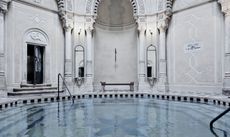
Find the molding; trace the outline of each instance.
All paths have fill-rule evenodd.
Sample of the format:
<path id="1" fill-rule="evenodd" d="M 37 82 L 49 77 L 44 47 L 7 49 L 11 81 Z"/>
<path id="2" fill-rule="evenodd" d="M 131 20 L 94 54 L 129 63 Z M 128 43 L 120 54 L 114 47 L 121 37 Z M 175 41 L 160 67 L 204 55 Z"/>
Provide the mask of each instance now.
<path id="1" fill-rule="evenodd" d="M 179 13 L 187 10 L 199 7 L 210 3 L 217 2 L 216 0 L 210 0 L 208 1 L 207 1 L 197 4 L 191 6 L 191 5 L 181 9 L 175 10 L 174 9 L 173 14 Z"/>

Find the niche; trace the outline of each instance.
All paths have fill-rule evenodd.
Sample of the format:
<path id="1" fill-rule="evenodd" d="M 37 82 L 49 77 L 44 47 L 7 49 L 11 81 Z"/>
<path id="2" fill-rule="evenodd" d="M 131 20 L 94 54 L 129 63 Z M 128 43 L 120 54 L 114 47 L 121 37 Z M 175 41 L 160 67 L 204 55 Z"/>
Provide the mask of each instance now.
<path id="1" fill-rule="evenodd" d="M 84 48 L 80 45 L 79 45 L 75 47 L 75 70 L 74 68 L 75 72 L 75 78 L 84 78 L 85 72 L 84 57 Z"/>
<path id="2" fill-rule="evenodd" d="M 147 49 L 147 78 L 150 79 L 156 79 L 157 75 L 157 59 L 156 46 L 155 46 L 151 44 Z"/>

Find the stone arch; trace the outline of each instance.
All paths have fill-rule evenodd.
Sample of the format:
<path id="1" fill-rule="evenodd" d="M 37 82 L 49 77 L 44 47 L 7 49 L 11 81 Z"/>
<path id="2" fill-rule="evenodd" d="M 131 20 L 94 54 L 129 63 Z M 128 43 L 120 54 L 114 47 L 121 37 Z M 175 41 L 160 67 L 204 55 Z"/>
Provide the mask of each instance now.
<path id="1" fill-rule="evenodd" d="M 85 49 L 82 45 L 76 45 L 74 48 L 74 72 L 75 78 L 82 77 L 84 77 L 85 73 Z"/>
<path id="2" fill-rule="evenodd" d="M 51 51 L 49 44 L 49 38 L 47 34 L 42 30 L 37 28 L 31 28 L 27 30 L 26 30 L 23 37 L 22 52 L 23 53 L 22 60 L 22 67 L 23 65 L 22 74 L 22 84 L 26 84 L 27 82 L 27 46 L 30 45 L 39 46 L 44 48 L 44 52 L 43 54 L 44 58 L 43 59 L 44 63 L 43 80 L 44 83 L 49 83 L 50 81 L 51 76 L 50 69 L 51 71 L 50 65 L 51 67 L 50 54 L 50 49 Z"/>
<path id="3" fill-rule="evenodd" d="M 133 12 L 134 16 L 142 15 L 145 14 L 145 8 L 144 1 L 142 0 L 130 0 L 131 3 L 133 7 Z M 86 14 L 90 14 L 97 15 L 98 5 L 100 4 L 101 0 L 87 0 L 86 7 Z"/>
<path id="4" fill-rule="evenodd" d="M 30 43 L 42 45 L 48 45 L 49 41 L 48 36 L 45 32 L 37 28 L 32 28 L 28 30 L 27 30 L 24 36 L 24 41 L 28 43 Z"/>

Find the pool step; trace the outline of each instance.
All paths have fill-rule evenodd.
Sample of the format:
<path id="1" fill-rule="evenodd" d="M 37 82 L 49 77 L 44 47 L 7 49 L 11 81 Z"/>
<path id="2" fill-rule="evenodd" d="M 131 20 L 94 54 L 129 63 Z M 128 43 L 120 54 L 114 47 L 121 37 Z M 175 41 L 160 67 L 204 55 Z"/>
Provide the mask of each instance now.
<path id="1" fill-rule="evenodd" d="M 8 93 L 9 96 L 27 95 L 34 95 L 49 94 L 57 94 L 58 92 L 58 88 L 56 87 L 52 87 L 52 85 L 50 84 L 35 84 L 37 85 L 29 84 L 24 84 L 19 87 L 21 88 L 14 88 L 13 91 L 9 92 Z M 63 91 L 64 90 L 60 91 L 63 92 Z"/>
<path id="2" fill-rule="evenodd" d="M 57 87 L 25 87 L 23 88 L 15 88 L 14 87 L 13 92 L 28 91 L 37 91 L 40 90 L 38 91 L 49 90 L 57 90 Z"/>
<path id="3" fill-rule="evenodd" d="M 31 84 L 21 84 L 20 86 L 21 88 L 30 87 L 51 87 L 53 85 L 49 84 L 45 83 L 47 84 L 35 84 L 37 85 Z"/>
<path id="4" fill-rule="evenodd" d="M 49 94 L 58 94 L 58 91 L 56 90 L 36 90 L 32 91 L 24 91 L 12 92 L 8 92 L 8 95 L 11 96 L 27 95 L 34 95 Z M 65 91 L 61 90 L 60 93 L 63 93 Z"/>

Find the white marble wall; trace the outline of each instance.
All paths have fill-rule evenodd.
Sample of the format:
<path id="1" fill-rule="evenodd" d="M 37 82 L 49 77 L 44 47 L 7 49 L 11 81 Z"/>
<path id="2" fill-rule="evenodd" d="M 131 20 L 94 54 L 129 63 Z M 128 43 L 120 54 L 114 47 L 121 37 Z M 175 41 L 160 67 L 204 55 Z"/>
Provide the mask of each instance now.
<path id="1" fill-rule="evenodd" d="M 22 61 L 28 53 L 24 53 L 26 47 L 25 36 L 26 32 L 31 29 L 37 29 L 43 31 L 47 35 L 48 39 L 48 43 L 45 47 L 45 51 L 44 56 L 45 56 L 44 77 L 45 75 L 44 82 L 46 83 L 50 83 L 56 86 L 57 82 L 57 74 L 63 72 L 64 64 L 63 65 L 64 59 L 64 37 L 62 27 L 60 23 L 59 18 L 56 12 L 42 9 L 38 7 L 34 7 L 21 2 L 12 1 L 10 5 L 10 9 L 6 17 L 6 25 L 7 23 L 6 32 L 7 32 L 6 39 L 6 43 L 7 47 L 6 51 L 7 55 L 7 81 L 8 89 L 11 89 L 13 87 L 18 87 L 22 83 L 24 72 L 24 68 L 26 64 Z M 52 2 L 50 2 L 45 5 L 50 6 L 52 10 Z"/>
<path id="2" fill-rule="evenodd" d="M 167 40 L 168 52 L 168 66 L 170 89 L 171 90 L 187 91 L 198 92 L 220 93 L 221 91 L 223 75 L 223 58 L 224 36 L 224 27 L 223 16 L 220 10 L 217 2 L 207 3 L 199 6 L 200 1 L 188 1 L 176 1 L 174 10 L 179 9 L 179 11 L 173 14 L 171 22 L 169 27 Z M 199 5 L 194 8 L 186 9 L 188 7 L 197 4 Z M 184 11 L 180 9 L 185 8 Z"/>
<path id="3" fill-rule="evenodd" d="M 101 29 L 98 27 L 96 27 L 94 35 L 95 36 L 94 53 L 95 69 L 94 74 L 94 81 L 95 85 L 99 85 L 100 81 L 109 82 L 115 82 L 122 83 L 133 82 L 137 83 L 137 51 L 138 47 L 137 42 L 137 31 L 136 27 L 133 27 L 126 30 L 116 31 L 109 31 Z M 115 47 L 117 51 L 117 61 L 115 64 Z"/>
<path id="4" fill-rule="evenodd" d="M 167 48 L 167 73 L 169 80 L 169 87 L 171 91 L 191 92 L 221 93 L 224 71 L 223 72 L 224 58 L 224 20 L 223 13 L 221 13 L 220 6 L 216 1 L 206 0 L 175 0 L 172 12 L 173 14 L 169 22 L 169 26 L 166 32 Z M 6 59 L 0 62 L 6 62 L 6 67 L 0 69 L 5 69 L 6 73 L 6 80 L 8 89 L 19 86 L 23 79 L 23 58 L 27 55 L 23 52 L 26 47 L 24 36 L 29 29 L 39 29 L 47 35 L 48 39 L 48 44 L 46 45 L 45 56 L 47 60 L 45 69 L 45 82 L 55 84 L 57 80 L 57 73 L 64 72 L 65 49 L 63 28 L 58 17 L 56 0 L 21 0 L 19 1 L 11 1 L 9 5 L 9 10 L 5 15 L 5 44 L 4 54 Z M 74 46 L 81 45 L 86 49 L 87 42 L 85 31 L 90 24 L 93 28 L 92 55 L 93 59 L 92 66 L 95 85 L 99 85 L 99 81 L 124 82 L 128 82 L 133 81 L 138 83 L 138 32 L 136 28 L 129 29 L 124 31 L 107 31 L 93 26 L 95 16 L 93 12 L 95 0 L 74 0 L 73 13 L 73 18 L 74 26 L 71 35 L 71 42 L 72 58 L 74 57 Z M 158 19 L 157 12 L 163 12 L 160 6 L 163 2 L 160 0 L 136 0 L 137 11 L 135 14 L 140 16 L 135 18 L 138 21 L 137 26 L 141 22 L 145 28 L 144 35 L 145 50 L 151 44 L 156 45 L 158 52 L 160 47 L 159 38 L 159 31 L 157 27 Z M 114 52 L 115 46 L 117 49 L 118 63 L 117 70 L 114 69 Z M 72 74 L 74 74 L 74 64 L 72 64 Z M 0 56 L 4 55 L 0 52 Z M 3 39 L 0 36 L 0 41 Z M 159 75 L 159 69 L 157 74 Z M 2 80 L 0 83 L 4 83 Z"/>

